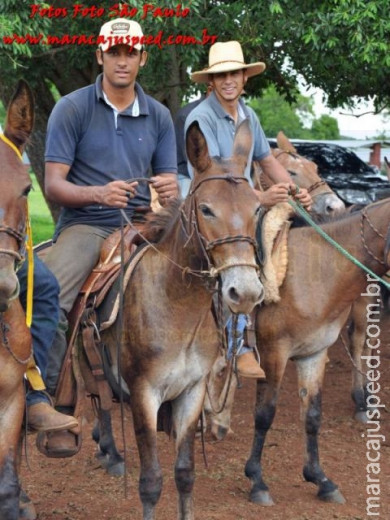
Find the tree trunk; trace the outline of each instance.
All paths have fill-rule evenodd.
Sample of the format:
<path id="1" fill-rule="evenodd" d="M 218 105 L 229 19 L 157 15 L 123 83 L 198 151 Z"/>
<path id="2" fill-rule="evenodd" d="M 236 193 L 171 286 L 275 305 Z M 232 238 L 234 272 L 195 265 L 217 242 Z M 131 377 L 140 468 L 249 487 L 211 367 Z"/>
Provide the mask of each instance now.
<path id="1" fill-rule="evenodd" d="M 168 47 L 167 52 L 170 52 L 170 58 L 168 62 L 170 64 L 168 72 L 169 76 L 169 83 L 165 84 L 162 90 L 155 91 L 151 92 L 151 95 L 166 106 L 170 110 L 172 117 L 175 117 L 176 113 L 181 107 L 183 83 L 183 71 L 180 67 L 180 62 L 177 55 L 176 46 L 173 45 Z M 184 71 L 185 75 L 186 71 Z"/>
<path id="2" fill-rule="evenodd" d="M 44 188 L 44 177 L 45 165 L 44 158 L 47 121 L 50 114 L 55 104 L 53 96 L 45 82 L 41 82 L 39 86 L 34 89 L 35 105 L 35 120 L 34 129 L 26 150 L 30 161 L 31 165 L 54 220 L 57 221 L 60 211 L 60 207 L 56 204 L 46 199 Z"/>

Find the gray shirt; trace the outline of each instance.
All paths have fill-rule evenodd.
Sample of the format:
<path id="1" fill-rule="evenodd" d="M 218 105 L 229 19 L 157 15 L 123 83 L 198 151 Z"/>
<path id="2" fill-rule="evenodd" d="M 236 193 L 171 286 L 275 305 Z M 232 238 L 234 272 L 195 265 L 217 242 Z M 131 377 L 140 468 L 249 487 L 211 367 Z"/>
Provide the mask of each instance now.
<path id="1" fill-rule="evenodd" d="M 209 97 L 202 102 L 191 111 L 186 120 L 185 127 L 185 133 L 194 121 L 198 122 L 207 142 L 209 153 L 211 157 L 215 157 L 228 158 L 232 156 L 234 139 L 237 126 L 234 120 L 223 108 L 219 102 L 214 92 L 212 92 Z M 239 124 L 244 117 L 249 119 L 253 140 L 245 173 L 246 178 L 251 182 L 250 174 L 251 168 L 251 164 L 253 160 L 261 160 L 270 155 L 270 147 L 256 115 L 254 111 L 244 103 L 243 99 L 239 99 Z M 179 176 L 182 194 L 183 198 L 187 193 L 189 188 L 190 181 L 193 176 L 193 168 L 188 162 L 189 179 L 184 179 Z"/>
<path id="2" fill-rule="evenodd" d="M 60 99 L 54 108 L 49 119 L 47 134 L 45 160 L 69 165 L 68 181 L 80 186 L 104 185 L 115 180 L 128 180 L 139 177 L 148 177 L 162 173 L 176 173 L 176 146 L 173 122 L 168 109 L 145 93 L 140 85 L 136 83 L 136 101 L 117 115 L 105 98 L 102 88 L 102 76 L 100 75 L 94 84 L 76 91 Z M 79 208 L 63 207 L 57 227 L 57 232 L 73 224 L 80 224 L 115 227 L 120 226 L 120 213 L 117 208 L 97 205 L 90 205 Z M 137 196 L 129 201 L 126 211 L 130 218 L 136 207 L 150 205 L 150 193 L 147 183 L 140 182 L 137 188 Z"/>

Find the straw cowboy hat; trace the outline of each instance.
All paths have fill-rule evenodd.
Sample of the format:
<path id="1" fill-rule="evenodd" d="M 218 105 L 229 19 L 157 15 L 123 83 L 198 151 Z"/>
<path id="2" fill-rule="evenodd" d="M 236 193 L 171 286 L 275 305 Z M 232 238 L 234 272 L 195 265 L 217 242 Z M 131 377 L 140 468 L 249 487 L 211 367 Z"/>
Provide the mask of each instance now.
<path id="1" fill-rule="evenodd" d="M 250 77 L 257 75 L 263 72 L 266 66 L 263 62 L 257 62 L 249 64 L 245 64 L 242 49 L 240 43 L 237 41 L 231 41 L 227 42 L 217 42 L 210 47 L 209 54 L 209 66 L 201 71 L 198 71 L 191 74 L 191 81 L 198 83 L 204 83 L 208 81 L 209 74 L 228 72 L 242 69 L 246 69 L 247 76 Z"/>

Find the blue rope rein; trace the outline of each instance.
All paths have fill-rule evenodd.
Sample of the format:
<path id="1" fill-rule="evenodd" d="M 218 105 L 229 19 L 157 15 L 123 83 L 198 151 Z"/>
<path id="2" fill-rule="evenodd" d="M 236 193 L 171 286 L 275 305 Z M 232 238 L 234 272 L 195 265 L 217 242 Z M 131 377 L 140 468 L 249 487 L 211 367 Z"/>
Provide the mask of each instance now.
<path id="1" fill-rule="evenodd" d="M 380 283 L 384 285 L 390 291 L 390 284 L 377 275 L 353 256 L 332 238 L 317 224 L 313 220 L 304 208 L 298 203 L 291 199 L 288 202 L 292 207 L 296 213 L 297 213 L 312 227 L 329 243 L 342 254 L 353 263 L 376 279 Z"/>

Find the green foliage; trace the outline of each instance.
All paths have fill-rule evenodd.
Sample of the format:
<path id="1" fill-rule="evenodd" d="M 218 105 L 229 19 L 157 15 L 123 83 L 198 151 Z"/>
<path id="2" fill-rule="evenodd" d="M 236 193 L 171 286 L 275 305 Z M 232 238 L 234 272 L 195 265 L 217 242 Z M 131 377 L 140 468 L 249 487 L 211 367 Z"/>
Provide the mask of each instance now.
<path id="1" fill-rule="evenodd" d="M 312 139 L 323 140 L 335 140 L 340 138 L 340 134 L 337 121 L 336 119 L 328 115 L 324 114 L 319 117 L 319 118 L 314 120 L 312 126 L 311 131 Z"/>
<path id="2" fill-rule="evenodd" d="M 0 100 L 0 124 L 3 129 L 4 127 L 6 116 L 6 110 L 3 104 Z"/>
<path id="3" fill-rule="evenodd" d="M 377 110 L 390 105 L 388 70 L 390 63 L 390 35 L 389 0 L 371 0 L 330 0 L 325 2 L 307 1 L 298 2 L 294 8 L 289 0 L 280 0 L 284 16 L 291 18 L 291 24 L 287 29 L 289 36 L 295 35 L 295 43 L 303 45 L 299 53 L 296 48 L 289 53 L 294 68 L 300 72 L 308 83 L 324 90 L 328 95 L 328 101 L 331 106 L 346 104 L 353 106 L 357 104 L 356 96 L 374 100 Z"/>
<path id="4" fill-rule="evenodd" d="M 20 1 L 16 0 L 2 0 L 0 8 L 0 51 L 2 55 L 2 62 L 7 62 L 10 67 L 17 69 L 22 66 L 18 58 L 26 57 L 31 58 L 34 54 L 35 48 L 27 43 L 22 43 L 17 40 L 12 43 L 5 43 L 3 37 L 18 35 L 45 35 L 50 26 L 50 19 L 42 18 L 30 18 L 30 2 L 25 0 Z M 41 3 L 42 7 L 49 7 L 49 4 Z"/>
<path id="5" fill-rule="evenodd" d="M 54 230 L 54 224 L 53 219 L 49 216 L 45 216 L 33 215 L 31 218 L 33 242 L 33 246 L 39 244 L 52 238 Z"/>
<path id="6" fill-rule="evenodd" d="M 337 120 L 330 116 L 324 115 L 317 119 L 314 118 L 313 105 L 313 101 L 308 97 L 298 94 L 295 102 L 291 104 L 286 101 L 285 97 L 279 94 L 276 90 L 274 86 L 270 86 L 263 93 L 262 98 L 252 98 L 249 102 L 250 106 L 254 109 L 260 120 L 264 131 L 267 137 L 271 138 L 275 138 L 278 132 L 282 131 L 289 137 L 297 139 L 322 139 L 331 140 L 340 138 Z"/>
<path id="7" fill-rule="evenodd" d="M 29 211 L 32 227 L 32 232 L 34 245 L 49 239 L 53 236 L 54 227 L 54 223 L 47 205 L 41 190 L 35 176 L 36 175 L 30 174 L 33 184 L 33 188 L 30 193 L 28 198 L 29 204 Z"/>
<path id="8" fill-rule="evenodd" d="M 137 8 L 138 12 L 134 19 L 140 22 L 146 35 L 155 35 L 162 30 L 165 36 L 192 35 L 201 40 L 204 29 L 210 35 L 217 35 L 220 40 L 239 39 L 249 60 L 264 60 L 268 66 L 265 73 L 249 82 L 248 94 L 257 96 L 265 86 L 271 83 L 291 101 L 295 97 L 298 74 L 302 75 L 308 84 L 321 88 L 327 93 L 330 105 L 354 104 L 357 96 L 375 100 L 378 109 L 389 104 L 388 70 L 390 63 L 390 21 L 389 14 L 390 0 L 329 0 L 322 2 L 315 0 L 302 0 L 296 3 L 289 0 L 273 0 L 269 2 L 217 0 L 183 0 L 180 12 L 189 7 L 188 16 L 157 17 L 150 13 L 143 17 L 144 2 L 134 0 L 121 4 Z M 98 71 L 94 61 L 93 45 L 32 45 L 15 42 L 11 45 L 5 45 L 2 36 L 11 34 L 32 35 L 97 34 L 101 25 L 108 19 L 110 14 L 117 16 L 112 10 L 116 4 L 106 3 L 97 4 L 95 0 L 84 0 L 83 7 L 105 6 L 105 15 L 100 17 L 81 16 L 71 17 L 74 1 L 68 0 L 53 3 L 69 10 L 66 17 L 30 16 L 32 3 L 28 0 L 2 0 L 0 8 L 0 81 L 8 81 L 9 71 L 16 71 L 34 83 L 45 79 L 55 84 L 62 94 L 91 81 Z M 142 73 L 141 80 L 149 92 L 170 104 L 173 90 L 179 101 L 195 92 L 197 87 L 189 82 L 188 70 L 202 68 L 206 65 L 209 45 L 180 45 L 149 46 L 149 62 Z M 178 0 L 167 0 L 162 4 L 156 5 L 177 10 Z M 41 2 L 40 7 L 50 6 Z"/>
<path id="9" fill-rule="evenodd" d="M 195 36 L 200 42 L 204 34 L 216 35 L 220 41 L 240 40 L 247 61 L 264 61 L 267 67 L 264 73 L 251 79 L 246 86 L 248 96 L 258 99 L 271 84 L 283 98 L 280 110 L 263 105 L 259 110 L 262 123 L 266 126 L 270 120 L 267 134 L 271 135 L 283 128 L 288 134 L 305 137 L 312 119 L 309 108 L 301 105 L 297 87 L 303 79 L 307 85 L 322 89 L 326 94 L 329 106 L 355 105 L 358 99 L 373 100 L 377 111 L 390 107 L 389 71 L 390 59 L 390 0 L 302 0 L 296 3 L 289 0 L 247 1 L 215 0 L 182 0 L 181 9 L 189 8 L 188 16 L 154 17 L 151 13 L 142 18 L 144 2 L 137 0 L 129 0 L 121 5 L 137 8 L 139 13 L 132 18 L 141 23 L 145 35 L 157 35 L 163 30 L 164 39 L 170 35 L 174 37 Z M 48 116 L 59 96 L 93 82 L 99 72 L 94 53 L 95 45 L 44 45 L 45 36 L 84 35 L 97 36 L 102 24 L 109 19 L 109 13 L 118 17 L 112 10 L 117 3 L 84 0 L 81 5 L 86 8 L 105 7 L 105 15 L 100 17 L 82 16 L 72 17 L 75 0 L 56 0 L 51 3 L 34 3 L 29 0 L 0 0 L 0 99 L 6 103 L 17 79 L 23 76 L 30 84 L 35 94 L 36 102 L 35 142 L 34 146 L 35 156 L 31 155 L 35 173 L 43 185 L 43 143 Z M 199 87 L 190 81 L 189 70 L 200 70 L 206 66 L 210 41 L 204 44 L 148 45 L 149 60 L 140 75 L 140 82 L 147 92 L 166 104 L 174 114 L 182 102 L 198 91 Z M 69 12 L 66 17 L 30 16 L 33 4 L 48 8 L 52 4 Z M 6 44 L 3 36 L 15 36 L 41 37 L 38 44 L 24 43 L 18 38 L 11 44 Z M 175 10 L 180 3 L 176 0 L 167 0 L 153 5 Z M 272 124 L 272 112 L 281 114 L 283 121 Z M 317 122 L 316 127 L 328 132 L 331 125 Z M 287 109 L 288 103 L 295 103 L 292 108 Z M 58 208 L 50 207 L 55 215 Z"/>
<path id="10" fill-rule="evenodd" d="M 275 87 L 271 86 L 263 92 L 262 97 L 249 100 L 249 104 L 255 111 L 259 118 L 264 131 L 267 137 L 274 138 L 280 130 L 288 136 L 296 138 L 308 138 L 308 131 L 304 128 L 300 117 L 297 112 L 298 103 L 289 104 L 283 96 L 277 93 Z M 309 110 L 310 115 L 312 115 L 312 109 L 310 105 Z"/>

